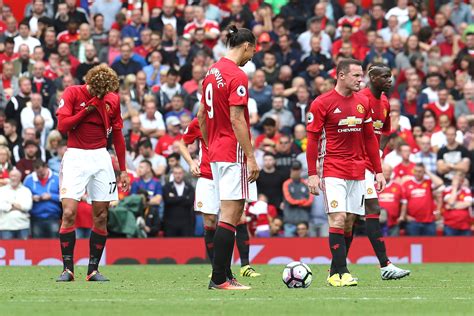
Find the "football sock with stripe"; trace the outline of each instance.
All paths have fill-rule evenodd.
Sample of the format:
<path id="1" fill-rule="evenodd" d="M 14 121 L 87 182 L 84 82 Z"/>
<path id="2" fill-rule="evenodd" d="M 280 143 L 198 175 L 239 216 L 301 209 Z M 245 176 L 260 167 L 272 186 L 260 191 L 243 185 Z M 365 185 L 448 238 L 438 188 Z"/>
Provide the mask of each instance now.
<path id="1" fill-rule="evenodd" d="M 344 230 L 340 228 L 336 228 L 330 227 L 329 230 L 329 243 L 330 249 L 332 256 L 332 260 L 330 274 L 331 276 L 336 273 L 342 274 L 349 272 L 347 268 L 346 257 L 346 249 L 344 237 Z"/>
<path id="2" fill-rule="evenodd" d="M 214 257 L 213 264 L 212 281 L 216 284 L 223 284 L 226 280 L 226 274 L 230 266 L 233 250 L 235 242 L 235 226 L 228 223 L 223 222 L 219 222 L 215 233 L 214 240 Z"/>
<path id="3" fill-rule="evenodd" d="M 247 226 L 247 224 L 239 224 L 236 228 L 236 242 L 240 257 L 242 267 L 248 265 L 249 265 L 249 240 L 250 240 L 248 231 Z"/>
<path id="4" fill-rule="evenodd" d="M 386 251 L 385 243 L 384 242 L 380 225 L 379 216 L 378 214 L 370 214 L 366 216 L 366 229 L 368 237 L 371 243 L 375 253 L 379 261 L 381 267 L 387 266 L 390 262 L 387 256 Z"/>
<path id="5" fill-rule="evenodd" d="M 73 258 L 76 239 L 75 227 L 65 228 L 61 227 L 59 232 L 59 236 L 64 269 L 68 269 L 72 272 L 74 272 L 74 263 Z"/>
<path id="6" fill-rule="evenodd" d="M 216 227 L 204 226 L 204 237 L 205 245 L 208 257 L 211 263 L 213 262 L 214 256 L 214 236 L 216 231 Z"/>
<path id="7" fill-rule="evenodd" d="M 103 230 L 93 227 L 91 233 L 89 247 L 90 245 L 90 253 L 88 269 L 87 275 L 98 269 L 98 266 L 103 253 L 107 238 L 107 231 Z"/>

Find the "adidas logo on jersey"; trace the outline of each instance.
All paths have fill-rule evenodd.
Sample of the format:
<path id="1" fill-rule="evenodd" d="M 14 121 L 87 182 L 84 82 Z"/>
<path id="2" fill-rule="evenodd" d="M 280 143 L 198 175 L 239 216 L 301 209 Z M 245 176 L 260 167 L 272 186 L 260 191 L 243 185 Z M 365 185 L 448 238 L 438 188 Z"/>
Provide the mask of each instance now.
<path id="1" fill-rule="evenodd" d="M 334 112 L 334 114 L 338 114 L 342 112 L 341 111 L 339 108 L 336 108 Z"/>

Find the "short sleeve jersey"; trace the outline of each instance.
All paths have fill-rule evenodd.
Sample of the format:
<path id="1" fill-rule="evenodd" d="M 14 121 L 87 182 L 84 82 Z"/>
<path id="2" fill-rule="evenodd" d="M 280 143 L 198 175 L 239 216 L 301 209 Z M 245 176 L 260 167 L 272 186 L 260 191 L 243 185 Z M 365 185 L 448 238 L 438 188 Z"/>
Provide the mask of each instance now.
<path id="1" fill-rule="evenodd" d="M 365 177 L 365 155 L 364 124 L 369 124 L 372 129 L 372 120 L 367 98 L 361 94 L 355 93 L 348 97 L 342 96 L 333 89 L 315 99 L 312 104 L 308 115 L 307 131 L 321 134 L 319 145 L 319 153 L 320 169 L 322 173 L 322 177 L 334 177 L 349 180 L 363 180 Z"/>
<path id="2" fill-rule="evenodd" d="M 88 114 L 76 127 L 69 131 L 68 136 L 68 147 L 84 149 L 95 149 L 107 147 L 107 137 L 112 130 L 121 130 L 123 126 L 120 110 L 120 103 L 119 96 L 115 93 L 109 93 L 104 98 L 104 102 L 100 105 L 96 105 L 98 109 Z M 85 85 L 77 85 L 66 88 L 59 103 L 57 115 L 72 116 L 85 109 L 88 102 L 93 98 L 88 91 Z M 103 118 L 101 113 L 106 114 Z M 102 106 L 105 108 L 98 108 Z"/>
<path id="3" fill-rule="evenodd" d="M 202 134 L 199 125 L 198 119 L 194 118 L 188 127 L 185 131 L 182 138 L 185 144 L 188 145 L 194 143 L 197 139 L 199 143 L 199 156 L 201 175 L 203 177 L 211 180 L 213 179 L 209 159 L 209 155 L 208 150 L 202 139 Z"/>
<path id="4" fill-rule="evenodd" d="M 388 99 L 386 95 L 382 94 L 380 99 L 378 99 L 374 96 L 369 88 L 366 88 L 360 91 L 360 93 L 368 98 L 370 107 L 374 130 L 378 143 L 379 147 L 382 134 L 385 135 L 389 135 L 391 130 L 390 111 L 390 107 Z M 371 171 L 374 172 L 372 165 L 366 153 L 366 168 Z"/>
<path id="5" fill-rule="evenodd" d="M 210 67 L 203 81 L 203 94 L 201 102 L 204 104 L 207 113 L 206 120 L 208 139 L 210 162 L 231 162 L 246 163 L 246 158 L 233 130 L 230 118 L 230 107 L 235 106 L 241 106 L 245 107 L 244 114 L 247 125 L 249 127 L 249 116 L 247 108 L 248 102 L 248 79 L 244 72 L 232 61 L 224 57 Z"/>

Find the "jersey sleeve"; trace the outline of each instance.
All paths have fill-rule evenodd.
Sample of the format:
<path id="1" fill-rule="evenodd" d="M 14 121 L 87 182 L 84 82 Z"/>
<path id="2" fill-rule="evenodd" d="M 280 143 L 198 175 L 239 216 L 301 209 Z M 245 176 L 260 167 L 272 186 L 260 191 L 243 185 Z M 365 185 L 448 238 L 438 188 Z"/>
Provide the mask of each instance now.
<path id="1" fill-rule="evenodd" d="M 57 115 L 62 115 L 69 116 L 73 115 L 74 103 L 75 99 L 74 94 L 72 90 L 74 90 L 71 88 L 66 88 L 64 92 L 63 93 L 62 98 L 60 99 L 58 108 L 56 112 Z"/>
<path id="2" fill-rule="evenodd" d="M 391 130 L 390 108 L 390 106 L 387 98 L 385 96 L 384 101 L 384 115 L 386 112 L 386 115 L 382 130 L 382 133 L 387 136 L 390 134 Z"/>
<path id="3" fill-rule="evenodd" d="M 372 123 L 372 107 L 370 106 L 370 102 L 368 98 L 367 97 L 363 95 L 359 95 L 362 104 L 365 110 L 364 117 L 364 124 L 367 123 Z"/>
<path id="4" fill-rule="evenodd" d="M 108 104 L 113 111 L 111 125 L 113 130 L 121 130 L 123 127 L 123 122 L 121 114 L 120 105 L 120 101 L 119 96 L 115 93 L 108 93 L 104 98 L 106 105 Z"/>
<path id="5" fill-rule="evenodd" d="M 317 98 L 317 99 L 313 101 L 310 107 L 310 109 L 307 116 L 307 131 L 317 133 L 321 132 L 323 128 L 326 118 L 327 110 L 324 104 Z"/>
<path id="6" fill-rule="evenodd" d="M 198 121 L 197 119 L 193 119 L 192 121 L 185 131 L 182 137 L 183 141 L 187 145 L 194 143 L 195 140 L 201 137 Z"/>
<path id="7" fill-rule="evenodd" d="M 229 106 L 241 106 L 248 107 L 248 77 L 242 72 L 237 73 L 231 80 L 229 86 Z"/>

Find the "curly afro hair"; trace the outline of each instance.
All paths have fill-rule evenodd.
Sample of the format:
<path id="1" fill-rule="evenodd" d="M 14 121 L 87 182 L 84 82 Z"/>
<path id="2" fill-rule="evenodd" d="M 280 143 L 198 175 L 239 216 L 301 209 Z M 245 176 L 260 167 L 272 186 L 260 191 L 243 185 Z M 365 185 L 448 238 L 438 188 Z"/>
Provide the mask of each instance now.
<path id="1" fill-rule="evenodd" d="M 94 67 L 88 71 L 85 77 L 85 81 L 89 88 L 90 94 L 99 98 L 103 98 L 107 93 L 117 91 L 119 87 L 119 79 L 115 71 L 105 64 L 101 64 Z"/>

